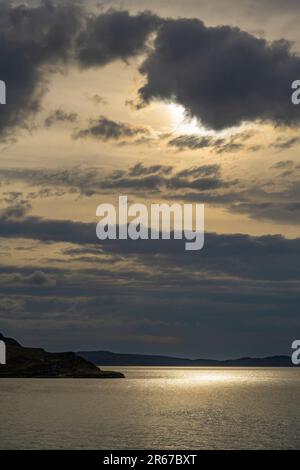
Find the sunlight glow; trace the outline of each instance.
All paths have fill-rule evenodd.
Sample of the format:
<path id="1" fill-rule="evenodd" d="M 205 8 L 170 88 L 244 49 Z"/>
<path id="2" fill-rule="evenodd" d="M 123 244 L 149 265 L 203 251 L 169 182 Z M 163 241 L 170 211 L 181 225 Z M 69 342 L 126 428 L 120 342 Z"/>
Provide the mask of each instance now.
<path id="1" fill-rule="evenodd" d="M 206 134 L 209 132 L 205 128 L 200 125 L 196 118 L 190 118 L 186 116 L 185 110 L 183 106 L 176 104 L 172 103 L 172 104 L 167 105 L 169 109 L 171 120 L 172 130 L 177 133 L 184 134 Z"/>
<path id="2" fill-rule="evenodd" d="M 217 131 L 212 129 L 208 129 L 201 125 L 201 123 L 195 118 L 191 118 L 187 116 L 184 107 L 176 103 L 172 103 L 167 105 L 170 118 L 171 122 L 172 132 L 179 134 L 192 135 L 205 136 L 209 136 L 217 138 L 229 138 L 234 135 L 250 128 L 248 124 L 242 124 L 238 126 L 234 127 L 226 128 L 222 130 Z M 253 125 L 250 127 L 253 128 Z"/>

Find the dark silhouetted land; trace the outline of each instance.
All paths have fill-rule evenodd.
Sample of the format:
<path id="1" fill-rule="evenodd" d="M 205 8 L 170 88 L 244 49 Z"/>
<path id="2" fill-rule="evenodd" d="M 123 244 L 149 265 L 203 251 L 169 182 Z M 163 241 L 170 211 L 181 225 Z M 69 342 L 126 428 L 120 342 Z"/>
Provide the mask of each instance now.
<path id="1" fill-rule="evenodd" d="M 151 355 L 129 354 L 114 353 L 107 351 L 82 351 L 77 353 L 80 356 L 95 364 L 105 366 L 180 366 L 184 367 L 188 366 L 207 367 L 291 367 L 293 365 L 289 356 L 280 355 L 268 357 L 260 358 L 244 357 L 235 359 L 225 360 L 199 359 L 193 359 Z"/>
<path id="2" fill-rule="evenodd" d="M 0 378 L 92 378 L 98 379 L 105 378 L 124 378 L 123 374 L 119 372 L 107 371 L 102 371 L 94 364 L 72 352 L 56 353 L 50 353 L 38 348 L 26 348 L 22 346 L 15 340 L 11 338 L 6 338 L 0 334 L 0 340 L 4 341 L 6 345 L 6 365 L 0 365 Z"/>

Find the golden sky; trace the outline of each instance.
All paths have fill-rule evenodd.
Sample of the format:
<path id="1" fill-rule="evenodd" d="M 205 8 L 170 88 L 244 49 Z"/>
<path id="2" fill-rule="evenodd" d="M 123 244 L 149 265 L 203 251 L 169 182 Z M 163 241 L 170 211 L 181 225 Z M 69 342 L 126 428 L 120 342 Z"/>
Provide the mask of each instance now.
<path id="1" fill-rule="evenodd" d="M 299 5 L 290 0 L 290 8 L 282 8 L 282 2 L 249 0 L 137 1 L 118 2 L 54 2 L 52 6 L 33 1 L 22 7 L 16 2 L 3 2 L 0 29 L 2 33 L 0 76 L 7 84 L 7 104 L 0 109 L 1 153 L 1 271 L 3 290 L 0 299 L 1 329 L 33 345 L 45 345 L 52 349 L 92 348 L 191 355 L 223 356 L 252 353 L 261 354 L 284 351 L 299 320 L 296 315 L 299 285 L 300 185 L 299 129 L 300 111 L 290 101 L 292 81 L 300 77 Z M 96 207 L 103 202 L 115 203 L 120 194 L 127 194 L 132 202 L 196 202 L 205 204 L 205 232 L 209 235 L 203 253 L 193 256 L 132 248 L 100 246 L 93 238 L 96 224 Z M 212 338 L 217 338 L 217 351 L 211 343 Z"/>

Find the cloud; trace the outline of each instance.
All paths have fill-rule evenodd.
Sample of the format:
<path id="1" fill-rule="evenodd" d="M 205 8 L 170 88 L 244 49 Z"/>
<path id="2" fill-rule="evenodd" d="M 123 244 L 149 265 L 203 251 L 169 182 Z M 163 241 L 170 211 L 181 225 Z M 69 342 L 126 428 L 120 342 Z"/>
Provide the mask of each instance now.
<path id="1" fill-rule="evenodd" d="M 144 104 L 154 99 L 180 103 L 189 115 L 197 118 L 207 127 L 221 129 L 240 124 L 245 121 L 271 121 L 276 124 L 298 125 L 300 116 L 300 108 L 291 104 L 291 83 L 300 76 L 300 58 L 291 51 L 291 44 L 283 39 L 269 43 L 239 29 L 228 26 L 207 27 L 198 19 L 169 19 L 161 18 L 148 11 L 131 16 L 128 11 L 112 10 L 96 15 L 88 11 L 78 2 L 56 3 L 46 0 L 37 6 L 14 5 L 5 0 L 0 4 L 0 61 L 1 79 L 7 83 L 7 105 L 0 108 L 0 131 L 4 139 L 11 128 L 28 125 L 29 118 L 40 109 L 41 100 L 47 88 L 50 73 L 76 63 L 83 68 L 100 67 L 119 59 L 127 61 L 138 54 L 144 54 L 145 58 L 140 70 L 145 78 L 145 83 L 138 92 Z M 131 133 L 128 125 L 113 126 L 106 132 L 102 127 L 110 124 L 93 122 L 90 127 L 81 131 L 81 135 L 107 138 L 117 132 Z M 180 136 L 170 144 L 182 148 L 201 148 L 206 145 L 204 140 Z M 241 143 L 233 142 L 224 145 L 220 142 L 219 151 L 232 151 L 240 148 Z"/>
<path id="2" fill-rule="evenodd" d="M 153 174 L 157 173 L 164 174 L 168 174 L 172 172 L 173 171 L 173 167 L 172 166 L 160 165 L 155 165 L 145 166 L 140 162 L 136 164 L 129 170 L 128 174 L 131 176 L 141 176 Z"/>
<path id="3" fill-rule="evenodd" d="M 9 197 L 5 197 L 6 201 L 9 201 L 9 205 L 1 209 L 0 210 L 0 216 L 2 220 L 17 220 L 22 219 L 27 215 L 31 208 L 32 207 L 30 202 L 29 201 L 25 199 L 21 199 L 18 195 L 13 203 Z"/>
<path id="4" fill-rule="evenodd" d="M 242 150 L 247 148 L 245 142 L 253 137 L 253 132 L 249 131 L 245 131 L 234 134 L 228 138 L 218 137 L 213 137 L 209 135 L 200 136 L 195 134 L 181 135 L 175 137 L 168 141 L 168 145 L 172 147 L 176 147 L 179 151 L 186 150 L 190 150 L 209 149 L 213 151 L 218 154 L 229 152 L 233 152 Z M 248 150 L 251 150 L 251 147 L 248 147 Z"/>
<path id="5" fill-rule="evenodd" d="M 212 164 L 208 165 L 204 165 L 190 168 L 179 171 L 177 175 L 180 177 L 199 176 L 205 176 L 218 175 L 220 172 L 220 166 L 216 164 Z"/>
<path id="6" fill-rule="evenodd" d="M 228 26 L 207 27 L 199 19 L 176 19 L 163 22 L 156 36 L 153 49 L 140 67 L 140 72 L 144 75 L 146 82 L 138 91 L 145 104 L 155 99 L 182 104 L 190 116 L 198 118 L 205 126 L 218 130 L 238 125 L 246 121 L 271 121 L 276 124 L 291 125 L 300 124 L 300 109 L 291 103 L 291 84 L 300 74 L 300 58 L 291 52 L 291 44 L 283 39 L 269 43 L 239 29 Z"/>
<path id="7" fill-rule="evenodd" d="M 92 101 L 95 105 L 101 104 L 104 105 L 108 104 L 107 99 L 103 97 L 98 94 L 93 94 L 95 95 L 87 95 L 87 98 Z"/>
<path id="8" fill-rule="evenodd" d="M 115 11 L 111 10 L 98 16 L 88 13 L 81 2 L 66 0 L 60 3 L 49 0 L 42 0 L 38 6 L 14 5 L 9 0 L 2 0 L 0 6 L 0 61 L 1 79 L 7 84 L 7 106 L 0 106 L 0 131 L 2 139 L 7 138 L 12 128 L 20 127 L 28 127 L 30 118 L 40 109 L 42 99 L 47 89 L 51 72 L 62 70 L 75 61 L 82 67 L 97 66 L 102 66 L 114 60 L 119 59 L 127 60 L 131 57 L 144 51 L 147 38 L 156 26 L 159 19 L 148 11 L 132 17 L 127 11 Z M 46 121 L 46 125 L 50 125 L 56 120 L 69 120 L 70 116 L 63 115 L 60 111 Z"/>
<path id="9" fill-rule="evenodd" d="M 284 161 L 280 161 L 273 165 L 272 168 L 282 170 L 290 169 L 294 167 L 294 161 L 292 160 L 286 160 Z"/>
<path id="10" fill-rule="evenodd" d="M 115 349 L 121 343 L 126 348 L 144 347 L 140 343 L 144 336 L 172 336 L 179 341 L 183 350 L 201 355 L 199 351 L 199 340 L 207 354 L 215 351 L 215 345 L 211 345 L 211 334 L 222 343 L 219 354 L 241 351 L 247 341 L 251 350 L 257 352 L 257 345 L 260 340 L 265 351 L 272 347 L 274 338 L 280 337 L 281 342 L 275 341 L 276 350 L 284 345 L 299 324 L 296 313 L 299 302 L 300 260 L 300 239 L 291 240 L 277 235 L 259 237 L 237 234 L 219 234 L 207 233 L 205 248 L 200 252 L 189 253 L 185 251 L 180 240 L 147 240 L 141 241 L 119 240 L 108 242 L 99 242 L 95 236 L 95 224 L 33 218 L 19 223 L 5 221 L 1 226 L 1 236 L 12 238 L 32 238 L 49 242 L 68 242 L 75 243 L 74 247 L 55 245 L 55 251 L 65 249 L 68 257 L 63 269 L 38 268 L 14 271 L 1 269 L 1 280 L 6 279 L 5 283 L 1 282 L 0 312 L 2 325 L 24 335 L 40 330 L 42 335 L 51 332 L 51 343 L 57 347 L 55 331 L 59 331 L 64 341 L 73 339 L 76 349 L 82 340 L 91 345 Z M 118 255 L 115 268 L 100 260 L 86 268 L 76 266 L 76 257 L 85 253 L 92 257 L 100 253 L 104 255 Z M 47 278 L 62 280 L 51 290 L 47 284 L 32 284 L 31 274 L 37 271 L 43 271 Z M 244 341 L 238 345 L 236 340 L 241 334 Z M 16 277 L 15 282 L 7 282 L 8 276 Z M 285 313 L 285 322 L 281 323 L 283 308 Z M 72 336 L 64 334 L 71 329 Z M 27 246 L 23 239 L 22 246 Z"/>
<path id="11" fill-rule="evenodd" d="M 76 222 L 68 220 L 48 220 L 35 217 L 30 217 L 21 223 L 13 221 L 1 221 L 1 227 L 0 236 L 6 238 L 14 238 L 18 237 L 23 238 L 30 238 L 42 241 L 63 242 L 72 243 L 82 245 L 96 245 L 97 243 L 108 246 L 113 243 L 116 247 L 123 245 L 124 248 L 129 247 L 126 251 L 131 250 L 138 252 L 155 252 L 161 243 L 160 241 L 141 241 L 141 243 L 135 240 L 133 244 L 129 239 L 126 243 L 122 240 L 110 241 L 98 241 L 96 237 L 95 224 L 90 223 Z M 165 244 L 170 252 L 176 253 L 178 247 L 183 245 L 181 240 L 168 241 Z M 241 236 L 239 241 L 250 239 L 252 237 Z M 261 246 L 257 245 L 258 249 Z"/>
<path id="12" fill-rule="evenodd" d="M 238 202 L 231 205 L 231 210 L 239 213 L 243 213 L 248 215 L 256 220 L 271 220 L 276 222 L 287 223 L 294 225 L 299 225 L 300 209 L 300 204 L 298 201 L 292 202 L 268 201 L 263 202 L 255 201 L 248 201 L 244 202 Z"/>
<path id="13" fill-rule="evenodd" d="M 138 126 L 132 126 L 121 122 L 117 122 L 107 118 L 105 116 L 101 116 L 97 119 L 90 120 L 89 127 L 75 132 L 74 138 L 85 138 L 89 137 L 105 141 L 112 140 L 117 140 L 121 138 L 130 138 L 143 134 L 147 135 L 149 132 L 146 128 Z"/>
<path id="14" fill-rule="evenodd" d="M 35 217 L 28 217 L 21 221 L 1 220 L 0 236 L 6 238 L 18 238 L 33 239 L 48 242 L 63 242 L 86 246 L 90 249 L 97 246 L 108 253 L 124 254 L 128 253 L 145 255 L 159 253 L 163 255 L 177 256 L 182 256 L 189 265 L 194 262 L 197 266 L 199 262 L 204 263 L 203 267 L 207 268 L 205 264 L 207 259 L 225 258 L 223 268 L 227 273 L 237 274 L 237 268 L 240 276 L 249 276 L 249 269 L 244 264 L 252 257 L 256 257 L 256 262 L 268 258 L 269 265 L 264 268 L 269 271 L 269 276 L 276 277 L 284 276 L 282 272 L 272 272 L 271 265 L 285 259 L 288 267 L 288 256 L 300 256 L 300 238 L 288 239 L 279 235 L 268 235 L 258 237 L 240 234 L 222 234 L 206 233 L 205 249 L 198 252 L 186 252 L 184 248 L 184 240 L 109 240 L 101 241 L 96 238 L 95 223 L 76 222 L 68 220 L 48 220 Z M 227 265 L 225 259 L 237 256 L 244 261 L 241 269 L 236 265 Z M 296 269 L 300 279 L 300 267 L 291 265 L 292 272 Z M 255 275 L 261 276 L 259 270 Z"/>
<path id="15" fill-rule="evenodd" d="M 180 135 L 170 140 L 168 143 L 169 146 L 173 146 L 178 148 L 179 150 L 183 150 L 187 149 L 196 150 L 211 147 L 212 142 L 215 140 L 210 137 L 205 136 L 201 137 L 200 137 L 196 135 Z"/>
<path id="16" fill-rule="evenodd" d="M 299 204 L 300 188 L 299 183 L 295 179 L 297 168 L 291 160 L 277 162 L 273 167 L 273 171 L 279 171 L 282 178 L 286 178 L 285 184 L 283 188 L 263 179 L 259 182 L 243 181 L 223 175 L 222 166 L 215 164 L 209 164 L 189 167 L 178 169 L 169 165 L 145 165 L 139 162 L 126 170 L 117 170 L 110 172 L 98 167 L 84 167 L 78 166 L 60 169 L 26 169 L 0 170 L 0 175 L 4 185 L 16 181 L 23 181 L 27 184 L 39 188 L 36 192 L 30 192 L 24 195 L 20 193 L 18 197 L 19 204 L 13 202 L 16 197 L 14 192 L 6 194 L 4 201 L 9 205 L 1 210 L 3 218 L 14 219 L 25 217 L 31 207 L 30 200 L 38 198 L 59 197 L 69 194 L 79 195 L 89 197 L 99 194 L 109 194 L 113 192 L 126 190 L 128 194 L 140 197 L 148 197 L 150 191 L 162 200 L 194 203 L 199 202 L 223 208 L 230 212 L 245 214 L 252 218 L 277 222 L 283 222 L 295 225 L 299 225 Z"/>
<path id="17" fill-rule="evenodd" d="M 295 137 L 287 138 L 278 138 L 271 146 L 280 151 L 285 150 L 287 150 L 299 144 L 300 142 L 300 137 L 299 137 L 293 136 Z"/>
<path id="18" fill-rule="evenodd" d="M 15 299 L 11 297 L 8 297 L 0 296 L 0 312 L 2 317 L 8 314 L 9 316 L 13 314 L 20 313 L 20 311 L 22 311 L 24 304 L 24 302 L 20 299 Z"/>
<path id="19" fill-rule="evenodd" d="M 209 149 L 213 150 L 217 153 L 232 152 L 241 150 L 243 147 L 241 143 L 233 142 L 232 140 L 228 140 L 221 138 L 213 138 L 209 136 L 187 135 L 180 135 L 168 141 L 168 145 L 172 147 L 176 147 L 179 151 L 186 150 L 190 150 Z"/>
<path id="20" fill-rule="evenodd" d="M 58 122 L 63 122 L 74 123 L 76 122 L 78 118 L 78 114 L 73 112 L 67 112 L 61 109 L 57 109 L 48 115 L 44 123 L 46 127 L 50 127 L 54 124 Z"/>
<path id="21" fill-rule="evenodd" d="M 239 180 L 225 181 L 217 176 L 212 177 L 197 177 L 191 180 L 179 177 L 175 177 L 170 179 L 167 183 L 167 187 L 170 189 L 195 189 L 199 191 L 205 191 L 219 189 L 228 187 L 236 185 Z"/>
<path id="22" fill-rule="evenodd" d="M 102 188 L 107 188 L 133 189 L 138 190 L 149 189 L 162 192 L 165 191 L 171 191 L 195 189 L 201 192 L 216 189 L 228 188 L 237 184 L 239 180 L 223 180 L 219 175 L 217 166 L 202 165 L 204 166 L 194 167 L 190 169 L 182 170 L 176 173 L 170 174 L 171 170 L 167 167 L 167 175 L 165 167 L 158 168 L 154 167 L 156 171 L 153 171 L 153 166 L 147 167 L 139 167 L 135 166 L 127 172 L 121 172 L 117 174 L 108 175 L 102 183 Z"/>
<path id="23" fill-rule="evenodd" d="M 238 179 L 223 178 L 221 174 L 221 167 L 217 165 L 201 165 L 178 170 L 169 165 L 152 165 L 146 166 L 139 162 L 126 170 L 121 170 L 106 172 L 102 168 L 84 167 L 79 166 L 55 170 L 49 169 L 28 169 L 0 170 L 0 175 L 3 181 L 8 184 L 14 181 L 23 181 L 32 186 L 42 187 L 39 191 L 27 193 L 25 200 L 55 196 L 59 197 L 67 194 L 78 194 L 88 197 L 98 194 L 107 194 L 114 190 L 122 191 L 126 189 L 130 194 L 139 194 L 139 196 L 146 197 L 149 190 L 168 200 L 177 199 L 195 201 L 199 200 L 219 205 L 227 205 L 237 200 L 238 196 L 236 188 L 239 183 Z M 9 206 L 13 205 L 8 200 Z"/>
<path id="24" fill-rule="evenodd" d="M 10 285 L 17 285 L 40 286 L 54 286 L 56 283 L 54 279 L 42 271 L 41 270 L 37 270 L 30 274 L 26 274 L 18 272 L 11 273 L 5 276 L 1 275 L 1 281 Z"/>
<path id="25" fill-rule="evenodd" d="M 0 62 L 1 80 L 5 81 L 7 88 L 7 104 L 0 107 L 0 131 L 4 138 L 11 127 L 24 126 L 32 114 L 39 110 L 41 99 L 47 87 L 47 76 L 50 70 L 56 70 L 69 60 L 72 41 L 81 24 L 80 8 L 75 3 L 63 2 L 59 5 L 46 0 L 38 6 L 33 8 L 22 5 L 15 6 L 10 2 L 5 0 L 0 3 Z"/>
<path id="26" fill-rule="evenodd" d="M 157 27 L 160 22 L 159 18 L 150 12 L 143 12 L 135 16 L 131 16 L 128 11 L 122 11 L 111 10 L 98 16 L 89 18 L 85 29 L 79 36 L 76 44 L 77 58 L 81 66 L 85 68 L 90 67 L 103 66 L 112 61 L 119 59 L 126 61 L 130 58 L 145 51 L 146 47 L 146 42 L 151 32 Z"/>
<path id="27" fill-rule="evenodd" d="M 21 169 L 0 169 L 0 174 L 5 182 L 9 184 L 13 181 L 23 181 L 30 185 L 42 187 L 37 196 L 40 197 L 62 196 L 67 192 L 74 193 L 78 193 L 86 195 L 91 195 L 100 190 L 100 184 L 103 177 L 103 172 L 98 168 L 89 167 L 87 168 L 76 166 L 75 167 L 62 169 L 29 169 L 25 168 Z M 35 197 L 31 192 L 27 196 Z M 11 204 L 11 200 L 6 201 Z M 91 193 L 91 188 L 93 189 Z"/>
<path id="28" fill-rule="evenodd" d="M 47 220 L 36 217 L 28 217 L 21 222 L 17 220 L 13 220 L 1 217 L 0 236 L 5 237 L 18 237 L 30 239 L 36 239 L 42 241 L 51 241 L 55 242 L 62 241 L 73 243 L 95 243 L 95 225 L 93 224 L 78 223 L 70 221 L 55 221 Z"/>
<path id="29" fill-rule="evenodd" d="M 33 7 L 23 5 L 15 6 L 7 0 L 3 0 L 0 6 L 0 61 L 1 79 L 7 84 L 7 106 L 0 106 L 0 130 L 2 138 L 6 137 L 10 130 L 18 126 L 26 126 L 30 117 L 40 109 L 41 100 L 47 88 L 49 73 L 67 66 L 75 54 L 81 66 L 85 67 L 93 65 L 102 66 L 111 61 L 119 58 L 125 60 L 141 52 L 145 45 L 145 41 L 157 22 L 156 16 L 146 12 L 136 16 L 130 16 L 128 12 L 123 11 L 110 11 L 98 16 L 88 16 L 79 2 L 64 1 L 59 4 L 48 0 L 42 1 L 40 5 Z M 59 110 L 46 119 L 45 125 L 50 126 L 56 121 L 75 121 L 75 116 Z"/>

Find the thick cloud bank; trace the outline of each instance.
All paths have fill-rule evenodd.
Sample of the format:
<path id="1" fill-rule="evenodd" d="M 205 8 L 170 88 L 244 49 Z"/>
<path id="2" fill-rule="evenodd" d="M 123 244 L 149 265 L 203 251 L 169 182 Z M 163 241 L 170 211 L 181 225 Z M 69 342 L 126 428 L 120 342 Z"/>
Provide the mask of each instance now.
<path id="1" fill-rule="evenodd" d="M 300 123 L 300 108 L 291 104 L 291 83 L 300 76 L 300 58 L 291 53 L 291 46 L 289 42 L 281 40 L 270 43 L 230 26 L 206 27 L 201 21 L 194 19 L 179 19 L 165 21 L 159 30 L 154 44 L 154 48 L 139 70 L 146 76 L 146 83 L 140 90 L 140 95 L 146 103 L 153 99 L 175 101 L 183 106 L 190 115 L 196 117 L 210 128 L 221 129 L 239 124 L 244 121 L 268 120 L 278 124 L 290 125 Z"/>
<path id="2" fill-rule="evenodd" d="M 145 78 L 145 84 L 138 92 L 145 105 L 154 99 L 180 103 L 190 115 L 196 117 L 209 128 L 220 129 L 239 124 L 244 121 L 267 120 L 278 124 L 291 125 L 298 124 L 300 119 L 300 107 L 291 104 L 291 83 L 300 77 L 300 58 L 291 52 L 291 45 L 283 39 L 271 43 L 235 28 L 227 26 L 207 27 L 199 19 L 163 19 L 147 11 L 131 16 L 127 11 L 109 10 L 97 16 L 88 13 L 80 3 L 67 1 L 54 3 L 48 0 L 35 7 L 15 6 L 5 0 L 0 3 L 0 79 L 5 81 L 7 86 L 7 104 L 0 107 L 0 134 L 5 137 L 10 129 L 26 124 L 30 116 L 39 109 L 42 97 L 47 87 L 49 72 L 74 64 L 82 68 L 103 66 L 115 60 L 127 60 L 143 53 L 145 58 L 140 70 Z M 153 37 L 154 43 L 148 40 Z"/>

